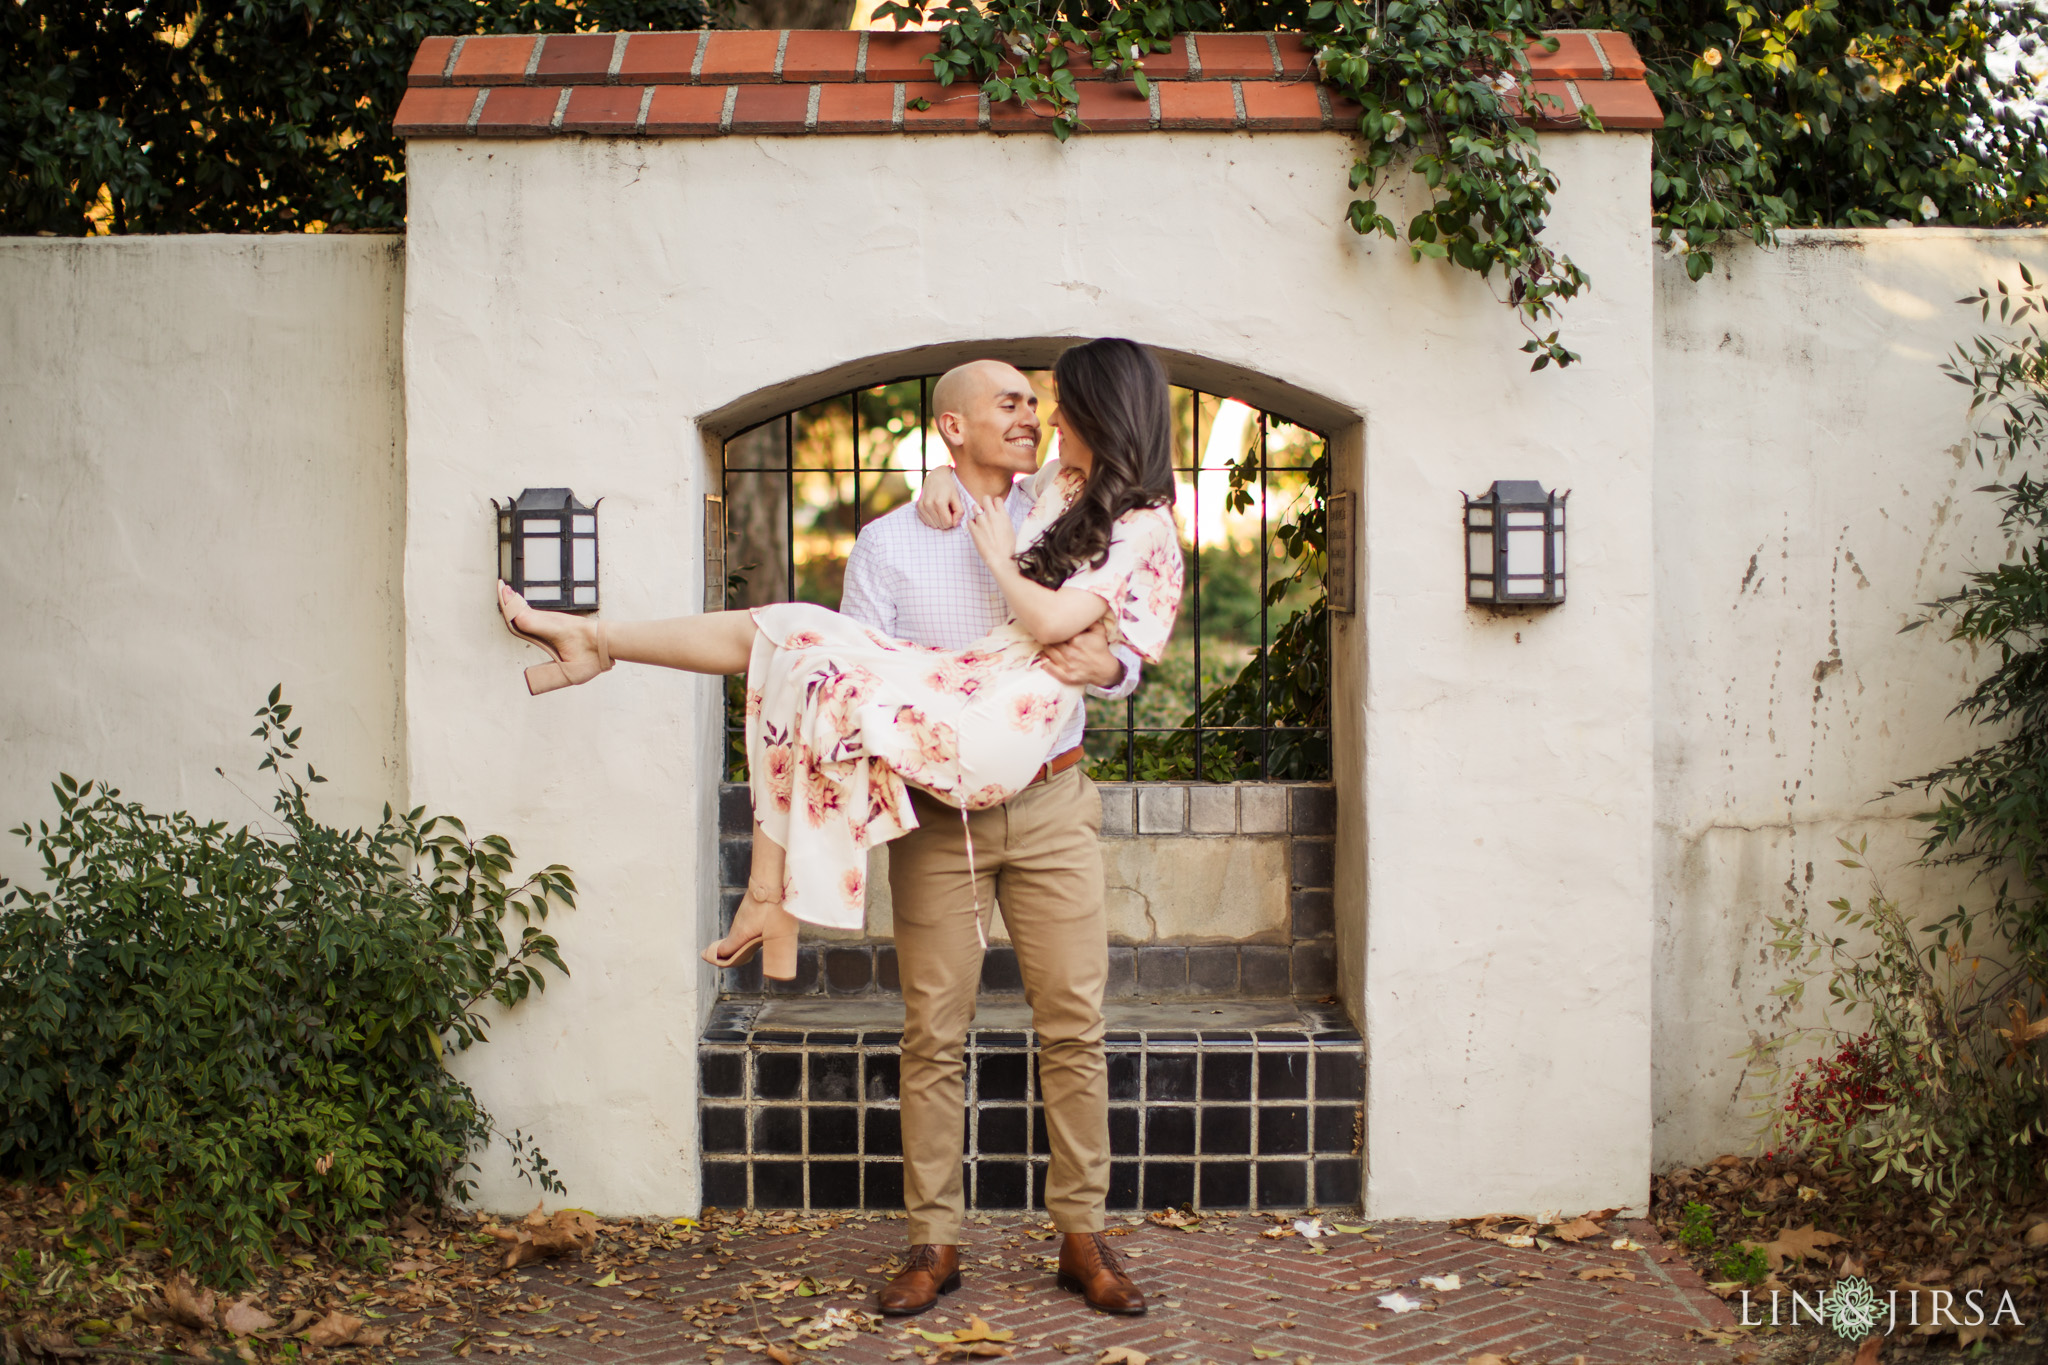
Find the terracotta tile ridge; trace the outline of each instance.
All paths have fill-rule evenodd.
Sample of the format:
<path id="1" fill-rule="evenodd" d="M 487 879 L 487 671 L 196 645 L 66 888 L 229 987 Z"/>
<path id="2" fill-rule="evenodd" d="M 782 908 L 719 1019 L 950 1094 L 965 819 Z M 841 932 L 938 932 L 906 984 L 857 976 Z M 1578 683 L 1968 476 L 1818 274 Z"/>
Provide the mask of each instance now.
<path id="1" fill-rule="evenodd" d="M 423 40 L 408 71 L 408 90 L 393 123 L 400 136 L 717 135 L 738 131 L 755 136 L 898 132 L 1023 131 L 1044 126 L 1046 111 L 996 107 L 978 94 L 979 118 L 904 116 L 905 88 L 932 85 L 921 55 L 935 47 L 934 35 L 916 31 L 795 29 L 553 35 L 431 36 Z M 1354 131 L 1359 107 L 1320 79 L 1308 46 L 1293 32 L 1178 34 L 1141 97 L 1127 75 L 1111 76 L 1084 64 L 1076 73 L 1077 86 L 1103 129 L 1117 131 Z M 1519 121 L 1547 130 L 1586 129 L 1589 109 L 1608 131 L 1662 128 L 1664 114 L 1646 84 L 1642 59 L 1626 34 L 1610 30 L 1550 30 L 1561 41 L 1555 54 L 1532 46 L 1519 54 L 1518 91 L 1511 101 Z M 802 97 L 741 96 L 741 89 L 801 89 Z M 874 97 L 826 94 L 842 88 L 879 87 Z M 619 96 L 571 97 L 574 90 L 621 89 Z M 669 89 L 702 91 L 685 100 L 656 95 Z M 506 91 L 506 100 L 485 106 L 491 91 Z"/>

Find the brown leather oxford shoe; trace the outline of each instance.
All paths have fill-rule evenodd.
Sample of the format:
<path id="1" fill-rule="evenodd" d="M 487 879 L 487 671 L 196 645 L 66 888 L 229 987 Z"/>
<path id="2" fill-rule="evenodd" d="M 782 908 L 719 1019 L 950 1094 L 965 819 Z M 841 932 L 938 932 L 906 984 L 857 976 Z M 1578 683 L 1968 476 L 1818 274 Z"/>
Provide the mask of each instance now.
<path id="1" fill-rule="evenodd" d="M 1082 1293 L 1088 1306 L 1100 1312 L 1123 1315 L 1144 1315 L 1147 1311 L 1144 1296 L 1134 1283 L 1101 1233 L 1065 1233 L 1059 1258 L 1057 1281 L 1061 1289 Z"/>
<path id="2" fill-rule="evenodd" d="M 879 1293 L 879 1307 L 883 1316 L 898 1317 L 921 1314 L 935 1305 L 939 1296 L 956 1290 L 961 1282 L 957 1246 L 915 1243 L 911 1248 L 905 1267 Z"/>

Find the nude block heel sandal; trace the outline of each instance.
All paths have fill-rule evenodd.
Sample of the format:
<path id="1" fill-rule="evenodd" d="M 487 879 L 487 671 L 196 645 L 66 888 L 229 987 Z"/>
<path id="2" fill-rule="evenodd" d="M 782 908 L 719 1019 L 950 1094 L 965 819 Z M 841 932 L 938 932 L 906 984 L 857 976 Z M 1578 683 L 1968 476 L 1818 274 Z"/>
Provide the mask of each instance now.
<path id="1" fill-rule="evenodd" d="M 551 655 L 553 662 L 529 666 L 524 672 L 530 695 L 537 695 L 586 682 L 612 668 L 614 662 L 609 653 L 604 622 L 593 622 L 596 657 L 569 662 L 547 641 L 520 629 L 513 620 L 516 613 L 530 605 L 501 580 L 498 585 L 501 615 L 508 629 L 515 637 L 544 649 Z"/>

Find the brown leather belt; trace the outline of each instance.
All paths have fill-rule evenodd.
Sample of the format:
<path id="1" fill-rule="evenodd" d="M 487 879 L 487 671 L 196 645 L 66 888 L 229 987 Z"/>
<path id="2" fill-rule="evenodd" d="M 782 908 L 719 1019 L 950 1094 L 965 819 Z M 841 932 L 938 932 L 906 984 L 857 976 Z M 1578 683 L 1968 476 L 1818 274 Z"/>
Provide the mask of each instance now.
<path id="1" fill-rule="evenodd" d="M 1084 755 L 1081 747 L 1077 746 L 1066 751 L 1052 756 L 1044 763 L 1031 780 L 1030 785 L 1057 775 L 1080 762 Z"/>

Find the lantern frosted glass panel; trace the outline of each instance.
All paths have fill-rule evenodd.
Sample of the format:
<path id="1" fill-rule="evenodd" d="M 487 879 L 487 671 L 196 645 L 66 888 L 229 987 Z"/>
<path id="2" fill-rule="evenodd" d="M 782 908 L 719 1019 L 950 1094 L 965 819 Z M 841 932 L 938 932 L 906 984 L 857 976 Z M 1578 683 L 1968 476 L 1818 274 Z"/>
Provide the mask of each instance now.
<path id="1" fill-rule="evenodd" d="M 529 601 L 559 609 L 593 612 L 599 606 L 596 508 L 582 505 L 567 488 L 528 489 L 504 506 L 498 506 L 499 575 Z"/>
<path id="2" fill-rule="evenodd" d="M 1468 543 L 1466 572 L 1468 601 L 1481 604 L 1536 605 L 1560 603 L 1564 595 L 1564 565 L 1561 527 L 1566 494 L 1547 492 L 1538 482 L 1525 480 L 1497 480 L 1484 495 L 1465 499 L 1465 525 Z"/>

